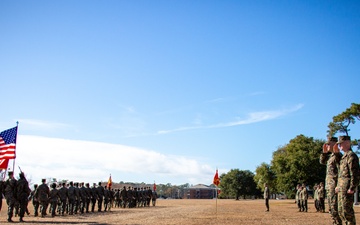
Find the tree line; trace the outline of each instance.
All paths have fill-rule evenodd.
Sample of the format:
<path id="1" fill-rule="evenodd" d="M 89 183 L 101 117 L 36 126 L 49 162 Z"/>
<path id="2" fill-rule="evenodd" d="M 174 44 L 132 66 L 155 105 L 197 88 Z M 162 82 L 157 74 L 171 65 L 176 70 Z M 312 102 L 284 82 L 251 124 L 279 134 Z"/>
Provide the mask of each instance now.
<path id="1" fill-rule="evenodd" d="M 264 188 L 264 184 L 267 183 L 273 193 L 284 194 L 289 198 L 295 197 L 295 188 L 298 183 L 305 183 L 311 188 L 314 184 L 325 180 L 326 174 L 326 166 L 320 164 L 319 159 L 325 140 L 306 136 L 301 133 L 294 138 L 290 140 L 288 144 L 281 146 L 273 152 L 271 163 L 263 163 L 256 168 L 255 174 L 248 170 L 232 169 L 228 172 L 220 175 L 221 182 L 219 188 L 221 189 L 220 198 L 234 198 L 238 200 L 241 196 L 243 198 L 250 197 L 261 197 Z M 350 132 L 349 126 L 356 123 L 357 120 L 360 120 L 360 104 L 352 103 L 350 107 L 343 112 L 333 117 L 333 120 L 329 123 L 327 132 L 329 136 L 333 136 L 337 133 L 341 133 L 348 136 Z M 357 146 L 356 154 L 359 154 L 360 139 L 352 138 L 352 144 Z"/>

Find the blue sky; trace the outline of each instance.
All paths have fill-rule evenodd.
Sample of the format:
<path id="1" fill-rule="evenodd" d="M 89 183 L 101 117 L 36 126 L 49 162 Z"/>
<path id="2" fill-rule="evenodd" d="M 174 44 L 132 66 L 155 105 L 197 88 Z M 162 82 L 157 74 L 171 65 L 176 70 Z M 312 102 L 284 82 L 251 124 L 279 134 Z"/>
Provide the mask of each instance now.
<path id="1" fill-rule="evenodd" d="M 355 1 L 107 1 L 0 1 L 0 68 L 2 105 L 0 131 L 13 127 L 19 120 L 19 132 L 16 161 L 34 182 L 46 177 L 94 182 L 107 179 L 111 172 L 114 181 L 150 182 L 180 184 L 211 183 L 216 167 L 222 173 L 234 168 L 254 171 L 263 162 L 270 163 L 273 151 L 300 134 L 320 139 L 325 139 L 328 124 L 334 115 L 341 113 L 354 102 L 359 103 L 360 43 L 360 3 Z M 356 124 L 351 127 L 351 135 L 359 137 L 360 127 Z"/>

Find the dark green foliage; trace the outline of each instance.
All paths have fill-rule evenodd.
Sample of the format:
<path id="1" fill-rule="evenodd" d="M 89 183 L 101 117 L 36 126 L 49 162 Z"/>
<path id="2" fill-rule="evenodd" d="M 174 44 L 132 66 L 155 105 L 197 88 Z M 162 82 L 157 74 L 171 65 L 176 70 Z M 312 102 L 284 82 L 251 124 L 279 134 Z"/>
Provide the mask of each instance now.
<path id="1" fill-rule="evenodd" d="M 254 175 L 251 171 L 247 170 L 231 169 L 229 172 L 220 176 L 221 181 L 220 185 L 221 191 L 221 196 L 219 197 L 227 197 L 234 198 L 238 201 L 241 195 L 244 199 L 246 196 L 250 196 L 257 195 L 258 193 L 254 179 Z"/>
<path id="2" fill-rule="evenodd" d="M 315 140 L 311 137 L 307 137 L 303 135 L 298 135 L 295 139 L 290 140 L 289 144 L 279 148 L 278 150 L 273 153 L 273 158 L 271 164 L 271 169 L 276 175 L 276 187 L 279 192 L 285 193 L 288 197 L 292 197 L 295 193 L 295 186 L 299 183 L 305 183 L 311 186 L 325 180 L 326 172 L 326 166 L 319 164 L 319 159 L 324 141 L 319 140 Z"/>

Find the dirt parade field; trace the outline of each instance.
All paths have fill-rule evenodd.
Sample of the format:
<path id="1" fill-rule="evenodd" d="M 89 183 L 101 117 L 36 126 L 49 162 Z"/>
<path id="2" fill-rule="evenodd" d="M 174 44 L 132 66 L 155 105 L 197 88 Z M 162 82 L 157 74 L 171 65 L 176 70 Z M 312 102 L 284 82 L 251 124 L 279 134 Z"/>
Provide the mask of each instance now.
<path id="1" fill-rule="evenodd" d="M 84 224 L 101 225 L 130 224 L 134 225 L 151 224 L 158 225 L 185 224 L 189 225 L 210 224 L 218 225 L 231 224 L 241 224 L 245 225 L 250 224 L 298 225 L 327 225 L 332 224 L 329 213 L 317 213 L 313 205 L 313 201 L 309 199 L 309 208 L 308 212 L 298 212 L 297 208 L 293 200 L 270 200 L 270 212 L 265 212 L 264 200 L 217 200 L 213 199 L 209 200 L 194 200 L 158 199 L 156 207 L 134 208 L 129 208 L 122 209 L 116 208 L 112 208 L 111 212 L 98 212 L 73 215 L 57 216 L 53 218 L 49 215 L 44 218 L 33 216 L 32 204 L 28 204 L 31 215 L 23 217 L 27 224 L 71 224 L 80 225 Z M 0 213 L 0 224 L 8 224 L 7 220 L 7 205 L 3 201 L 3 207 Z M 360 206 L 355 206 L 356 217 L 360 214 Z M 13 217 L 14 223 L 19 223 L 19 217 Z"/>

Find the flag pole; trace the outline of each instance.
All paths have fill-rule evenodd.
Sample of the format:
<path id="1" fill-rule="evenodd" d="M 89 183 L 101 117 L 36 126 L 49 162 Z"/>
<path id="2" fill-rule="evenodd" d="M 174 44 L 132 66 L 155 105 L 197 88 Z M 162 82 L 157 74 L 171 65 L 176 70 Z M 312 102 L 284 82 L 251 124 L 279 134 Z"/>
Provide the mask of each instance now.
<path id="1" fill-rule="evenodd" d="M 19 122 L 17 120 L 16 125 L 16 131 L 15 146 L 15 158 L 13 160 L 13 167 L 12 171 L 14 172 L 15 166 L 16 150 L 16 143 L 17 139 L 18 127 Z"/>

